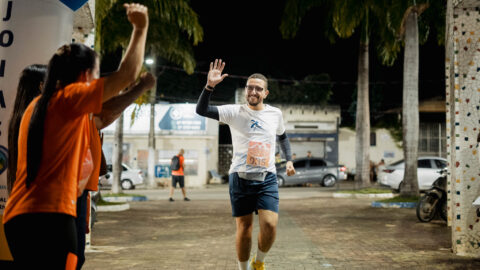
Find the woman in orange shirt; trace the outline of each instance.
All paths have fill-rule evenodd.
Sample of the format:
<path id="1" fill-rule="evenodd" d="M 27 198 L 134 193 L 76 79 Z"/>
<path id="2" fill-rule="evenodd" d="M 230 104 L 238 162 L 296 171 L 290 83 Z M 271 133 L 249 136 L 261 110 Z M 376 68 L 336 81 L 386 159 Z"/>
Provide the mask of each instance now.
<path id="1" fill-rule="evenodd" d="M 76 223 L 78 247 L 77 252 L 78 261 L 77 265 L 77 269 L 81 269 L 85 260 L 84 250 L 85 252 L 85 235 L 87 232 L 90 208 L 88 208 L 89 202 L 88 195 L 89 191 L 94 191 L 98 190 L 98 184 L 100 172 L 100 167 L 102 156 L 101 141 L 99 135 L 99 131 L 112 123 L 121 115 L 123 111 L 143 93 L 147 90 L 153 88 L 155 84 L 155 77 L 150 73 L 143 73 L 140 77 L 138 82 L 127 90 L 109 100 L 102 104 L 102 110 L 100 114 L 96 114 L 90 122 L 90 145 L 94 167 L 93 171 L 82 195 L 77 200 L 77 214 Z"/>
<path id="2" fill-rule="evenodd" d="M 47 75 L 42 95 L 33 100 L 27 108 L 21 121 L 18 142 L 18 153 L 16 179 L 4 212 L 5 233 L 16 266 L 21 269 L 28 268 L 33 265 L 39 269 L 75 269 L 77 259 L 76 255 L 77 243 L 75 223 L 77 196 L 83 192 L 83 188 L 93 170 L 92 156 L 90 145 L 91 114 L 100 112 L 104 102 L 115 96 L 135 80 L 142 66 L 148 25 L 147 7 L 137 4 L 125 4 L 128 19 L 133 26 L 131 40 L 118 70 L 106 78 L 98 79 L 99 65 L 96 53 L 86 46 L 79 44 L 63 45 L 49 62 Z"/>

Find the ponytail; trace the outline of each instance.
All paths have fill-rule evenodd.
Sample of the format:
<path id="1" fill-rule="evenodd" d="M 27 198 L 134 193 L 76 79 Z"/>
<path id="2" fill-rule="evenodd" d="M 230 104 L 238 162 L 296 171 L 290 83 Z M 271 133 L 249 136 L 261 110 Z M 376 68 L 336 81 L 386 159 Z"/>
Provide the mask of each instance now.
<path id="1" fill-rule="evenodd" d="M 68 85 L 77 81 L 81 74 L 89 69 L 93 69 L 96 61 L 96 53 L 85 45 L 79 44 L 63 45 L 51 59 L 48 65 L 48 69 L 42 94 L 34 108 L 29 125 L 27 141 L 27 173 L 26 184 L 28 188 L 36 177 L 40 168 L 43 150 L 44 132 L 44 125 L 47 114 L 48 105 L 51 97 L 59 90 L 64 88 Z"/>
<path id="2" fill-rule="evenodd" d="M 41 83 L 43 83 L 46 72 L 47 66 L 35 64 L 26 67 L 21 73 L 17 89 L 15 101 L 8 128 L 8 160 L 7 179 L 7 187 L 8 193 L 10 193 L 16 178 L 18 150 L 18 139 L 20 123 L 24 112 L 31 101 L 40 94 Z"/>

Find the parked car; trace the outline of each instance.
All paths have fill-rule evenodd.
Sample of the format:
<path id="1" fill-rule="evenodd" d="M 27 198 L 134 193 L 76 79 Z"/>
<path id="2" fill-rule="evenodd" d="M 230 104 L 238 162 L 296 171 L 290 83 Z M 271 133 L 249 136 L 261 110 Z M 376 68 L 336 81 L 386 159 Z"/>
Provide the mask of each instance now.
<path id="1" fill-rule="evenodd" d="M 286 173 L 285 163 L 281 163 L 277 168 L 277 177 L 279 186 L 294 185 L 308 183 L 318 183 L 324 186 L 329 187 L 334 186 L 337 180 L 347 180 L 346 167 L 342 165 L 338 165 L 320 158 L 300 158 L 293 161 L 296 172 L 296 174 L 292 176 L 287 176 Z"/>
<path id="2" fill-rule="evenodd" d="M 144 179 L 142 171 L 137 169 L 132 169 L 125 164 L 122 164 L 121 185 L 122 189 L 128 190 L 129 189 L 134 189 L 136 186 L 144 184 Z M 111 187 L 113 178 L 112 168 L 112 164 L 107 164 L 107 168 L 108 172 L 105 176 L 100 177 L 99 183 L 100 187 Z"/>
<path id="3" fill-rule="evenodd" d="M 427 190 L 431 187 L 433 183 L 440 175 L 439 171 L 447 167 L 447 160 L 443 158 L 439 157 L 419 157 L 417 165 L 418 186 L 421 191 Z M 380 184 L 390 187 L 395 190 L 400 191 L 404 175 L 404 166 L 405 168 L 404 160 L 401 160 L 389 165 L 381 172 L 379 176 L 379 180 Z"/>

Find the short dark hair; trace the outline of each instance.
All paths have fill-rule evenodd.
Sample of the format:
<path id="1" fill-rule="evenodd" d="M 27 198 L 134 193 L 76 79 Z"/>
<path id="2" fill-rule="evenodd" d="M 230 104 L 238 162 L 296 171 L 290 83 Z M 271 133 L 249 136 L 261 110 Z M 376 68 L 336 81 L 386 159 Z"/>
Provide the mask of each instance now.
<path id="1" fill-rule="evenodd" d="M 247 81 L 251 79 L 259 79 L 264 81 L 265 83 L 265 88 L 268 89 L 268 79 L 263 74 L 257 73 L 253 73 L 255 74 L 250 75 L 247 80 Z"/>

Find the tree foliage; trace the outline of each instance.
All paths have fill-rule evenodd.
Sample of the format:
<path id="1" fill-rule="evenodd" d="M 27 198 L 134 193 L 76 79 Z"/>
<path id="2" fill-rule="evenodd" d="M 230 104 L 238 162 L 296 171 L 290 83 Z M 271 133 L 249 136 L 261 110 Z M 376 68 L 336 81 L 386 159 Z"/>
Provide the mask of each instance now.
<path id="1" fill-rule="evenodd" d="M 446 0 L 419 0 L 415 1 L 411 0 L 404 1 L 384 0 L 385 12 L 386 13 L 385 22 L 386 27 L 378 29 L 382 31 L 381 36 L 385 38 L 380 39 L 377 48 L 382 63 L 389 66 L 393 65 L 404 45 L 403 39 L 404 33 L 404 21 L 407 14 L 415 8 L 418 14 L 419 41 L 420 45 L 426 43 L 432 33 L 436 33 L 436 37 L 438 45 L 444 45 L 445 39 L 445 24 L 446 4 Z"/>
<path id="2" fill-rule="evenodd" d="M 155 50 L 156 55 L 183 67 L 187 73 L 191 74 L 195 67 L 195 60 L 193 54 L 192 45 L 196 45 L 203 40 L 203 29 L 199 23 L 198 16 L 190 6 L 188 0 L 179 0 L 175 1 L 161 0 L 138 0 L 137 2 L 146 6 L 149 8 L 149 17 L 150 23 L 146 48 L 147 55 Z M 125 11 L 123 4 L 129 2 L 128 0 L 105 0 L 96 2 L 96 34 L 95 47 L 97 51 L 104 52 L 112 51 L 120 47 L 126 48 L 130 39 L 131 31 L 131 26 L 125 15 Z"/>

